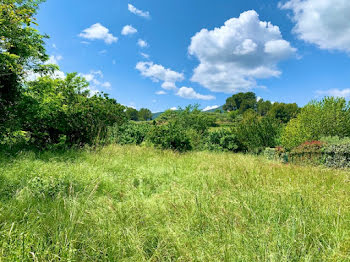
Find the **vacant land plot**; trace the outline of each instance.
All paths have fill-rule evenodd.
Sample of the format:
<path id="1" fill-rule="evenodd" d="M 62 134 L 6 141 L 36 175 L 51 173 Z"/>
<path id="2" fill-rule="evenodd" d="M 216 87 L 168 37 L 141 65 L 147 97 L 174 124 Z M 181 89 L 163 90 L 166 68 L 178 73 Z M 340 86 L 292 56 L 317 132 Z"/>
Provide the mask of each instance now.
<path id="1" fill-rule="evenodd" d="M 182 154 L 139 147 L 110 146 L 96 151 L 70 151 L 63 153 L 24 153 L 14 158 L 2 156 L 0 162 L 0 261 L 207 261 L 350 261 L 350 172 L 310 167 L 287 166 L 256 157 L 237 154 L 197 152 Z"/>

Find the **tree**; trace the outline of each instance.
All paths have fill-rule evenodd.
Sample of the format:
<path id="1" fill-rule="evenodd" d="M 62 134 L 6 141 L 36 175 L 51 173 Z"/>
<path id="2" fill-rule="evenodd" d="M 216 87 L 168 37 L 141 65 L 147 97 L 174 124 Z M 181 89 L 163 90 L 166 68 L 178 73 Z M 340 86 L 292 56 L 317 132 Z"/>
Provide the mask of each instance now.
<path id="1" fill-rule="evenodd" d="M 282 137 L 282 145 L 288 149 L 291 149 L 298 146 L 304 142 L 314 140 L 318 140 L 324 136 L 338 136 L 341 138 L 350 136 L 350 104 L 343 98 L 326 97 L 320 101 L 313 101 L 304 107 L 295 119 L 293 119 L 289 122 L 284 131 Z"/>
<path id="2" fill-rule="evenodd" d="M 153 119 L 152 118 L 152 113 L 149 109 L 143 108 L 141 108 L 138 113 L 138 119 L 141 120 L 145 121 Z"/>
<path id="3" fill-rule="evenodd" d="M 106 138 L 108 126 L 119 125 L 125 123 L 125 118 L 124 107 L 119 104 L 113 99 L 108 98 L 106 94 L 97 94 L 90 96 L 88 89 L 88 82 L 74 73 L 67 75 L 65 79 L 54 79 L 49 76 L 42 77 L 34 81 L 28 83 L 24 89 L 23 96 L 19 104 L 21 124 L 23 130 L 28 132 L 32 143 L 39 148 L 43 148 L 49 145 L 64 142 L 68 145 L 76 145 L 93 144 Z"/>
<path id="4" fill-rule="evenodd" d="M 242 93 L 242 92 L 232 96 L 227 99 L 225 104 L 223 108 L 226 111 L 231 111 L 238 110 L 240 114 L 243 114 L 246 110 L 251 109 L 252 109 L 256 110 L 257 104 L 257 99 L 256 95 L 252 92 Z"/>
<path id="5" fill-rule="evenodd" d="M 14 127 L 16 118 L 16 110 L 21 94 L 21 83 L 27 71 L 37 72 L 43 69 L 42 63 L 48 59 L 44 45 L 44 39 L 46 36 L 40 34 L 32 25 L 36 25 L 34 16 L 42 0 L 2 0 L 0 4 L 0 95 L 0 135 L 4 135 L 5 130 Z"/>
<path id="6" fill-rule="evenodd" d="M 269 100 L 265 101 L 262 99 L 260 99 L 257 103 L 257 111 L 259 115 L 263 116 L 267 115 L 270 110 L 272 106 L 272 104 Z"/>
<path id="7" fill-rule="evenodd" d="M 238 139 L 242 145 L 244 145 L 248 151 L 255 152 L 263 149 L 267 147 L 275 147 L 277 144 L 280 136 L 281 128 L 279 122 L 275 119 L 267 116 L 263 117 L 259 116 L 254 110 L 250 109 L 243 114 L 243 118 L 236 128 L 236 132 Z"/>
<path id="8" fill-rule="evenodd" d="M 295 103 L 291 104 L 279 103 L 274 103 L 271 107 L 268 113 L 270 116 L 279 120 L 283 123 L 288 123 L 292 118 L 296 117 L 299 111 L 299 108 L 297 104 Z"/>
<path id="9" fill-rule="evenodd" d="M 129 120 L 138 121 L 139 119 L 138 111 L 136 109 L 129 107 L 128 107 L 125 112 L 127 117 Z"/>

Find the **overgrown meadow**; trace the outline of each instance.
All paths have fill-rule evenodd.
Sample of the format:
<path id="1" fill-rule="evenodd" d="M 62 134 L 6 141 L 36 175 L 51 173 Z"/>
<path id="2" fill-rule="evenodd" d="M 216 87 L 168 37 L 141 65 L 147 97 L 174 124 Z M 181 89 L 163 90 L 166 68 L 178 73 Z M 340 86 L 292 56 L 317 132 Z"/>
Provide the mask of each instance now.
<path id="1" fill-rule="evenodd" d="M 12 158 L 3 158 L 1 163 L 0 254 L 2 261 L 204 261 L 348 261 L 350 253 L 350 177 L 348 172 L 314 167 L 288 166 L 259 157 L 239 154 L 196 152 L 183 154 L 134 146 L 119 146 L 111 145 L 100 150 L 70 151 L 63 153 L 24 153 Z"/>
<path id="2" fill-rule="evenodd" d="M 69 73 L 60 78 L 56 76 L 57 65 L 49 65 L 45 47 L 45 37 L 36 28 L 35 15 L 41 0 L 5 0 L 0 3 L 0 261 L 350 261 L 350 104 L 343 98 L 326 97 L 300 108 L 297 104 L 275 103 L 258 98 L 253 92 L 237 93 L 226 99 L 226 104 L 214 111 L 203 112 L 198 104 L 154 114 L 146 107 L 139 110 L 125 107 L 104 93 L 90 93 L 88 81 L 76 73 Z M 34 73 L 35 79 L 27 78 Z"/>

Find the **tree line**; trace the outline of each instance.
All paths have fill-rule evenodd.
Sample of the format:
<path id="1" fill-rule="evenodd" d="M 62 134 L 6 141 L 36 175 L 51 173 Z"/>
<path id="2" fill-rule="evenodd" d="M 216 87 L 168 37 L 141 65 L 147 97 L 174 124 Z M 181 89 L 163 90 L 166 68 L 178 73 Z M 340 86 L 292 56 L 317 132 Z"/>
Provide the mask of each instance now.
<path id="1" fill-rule="evenodd" d="M 28 146 L 42 149 L 56 147 L 68 147 L 112 143 L 145 145 L 180 151 L 195 150 L 207 150 L 261 153 L 267 148 L 283 148 L 283 151 L 292 151 L 309 141 L 325 141 L 329 144 L 346 140 L 350 135 L 350 104 L 343 98 L 326 97 L 320 101 L 313 101 L 301 108 L 295 103 L 281 103 L 260 99 L 252 92 L 234 94 L 227 99 L 222 112 L 203 112 L 195 105 L 174 111 L 168 110 L 152 121 L 152 112 L 145 108 L 139 110 L 121 105 L 104 93 L 90 93 L 88 82 L 76 73 L 69 73 L 63 79 L 55 77 L 56 65 L 49 65 L 44 42 L 47 37 L 34 28 L 36 23 L 34 18 L 41 0 L 3 0 L 0 5 L 0 146 Z M 34 79 L 28 81 L 28 74 L 37 75 Z"/>

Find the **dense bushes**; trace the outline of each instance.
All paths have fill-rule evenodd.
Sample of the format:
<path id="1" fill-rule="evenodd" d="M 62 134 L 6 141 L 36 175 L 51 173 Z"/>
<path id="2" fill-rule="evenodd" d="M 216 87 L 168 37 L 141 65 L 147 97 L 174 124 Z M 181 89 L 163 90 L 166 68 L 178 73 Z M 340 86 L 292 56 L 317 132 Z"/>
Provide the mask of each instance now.
<path id="1" fill-rule="evenodd" d="M 209 132 L 206 138 L 204 148 L 208 150 L 217 151 L 232 151 L 234 152 L 240 150 L 241 148 L 240 144 L 237 138 L 237 137 L 232 130 L 228 130 L 223 128 L 220 128 L 220 129 Z"/>
<path id="2" fill-rule="evenodd" d="M 148 138 L 151 143 L 157 147 L 164 149 L 170 149 L 182 152 L 187 151 L 192 149 L 191 141 L 184 128 L 176 124 L 176 122 L 169 122 L 171 123 L 161 125 L 157 125 L 153 127 L 150 133 Z"/>
<path id="3" fill-rule="evenodd" d="M 248 151 L 253 152 L 257 152 L 261 151 L 267 147 L 274 147 L 278 145 L 278 140 L 280 133 L 281 128 L 280 124 L 277 120 L 270 117 L 262 117 L 253 111 L 248 111 L 243 115 L 243 119 L 237 124 L 236 132 L 238 139 L 241 143 Z"/>
<path id="4" fill-rule="evenodd" d="M 145 141 L 148 134 L 152 126 L 148 123 L 144 123 L 128 122 L 122 125 L 116 125 L 110 128 L 109 130 L 109 134 L 108 141 L 124 145 L 127 144 L 132 144 L 139 145 L 143 143 Z"/>
<path id="5" fill-rule="evenodd" d="M 297 118 L 291 120 L 287 125 L 283 133 L 281 141 L 283 146 L 289 149 L 296 147 L 306 141 L 318 140 L 324 136 L 336 136 L 343 137 L 350 136 L 350 117 L 349 102 L 348 104 L 344 98 L 340 98 L 327 97 L 320 101 L 314 101 L 305 106 L 301 111 Z"/>
<path id="6" fill-rule="evenodd" d="M 80 78 L 77 74 L 68 74 L 65 79 L 53 79 L 48 76 L 39 79 L 28 83 L 24 90 L 22 99 L 19 105 L 20 111 L 18 116 L 21 124 L 21 129 L 29 134 L 31 143 L 37 147 L 44 148 L 50 145 L 61 143 L 71 146 L 74 145 L 94 144 L 105 140 L 107 135 L 108 127 L 116 124 L 120 125 L 126 121 L 125 117 L 124 108 L 114 100 L 103 94 L 97 94 L 90 96 L 88 89 L 88 84 L 85 79 Z"/>

